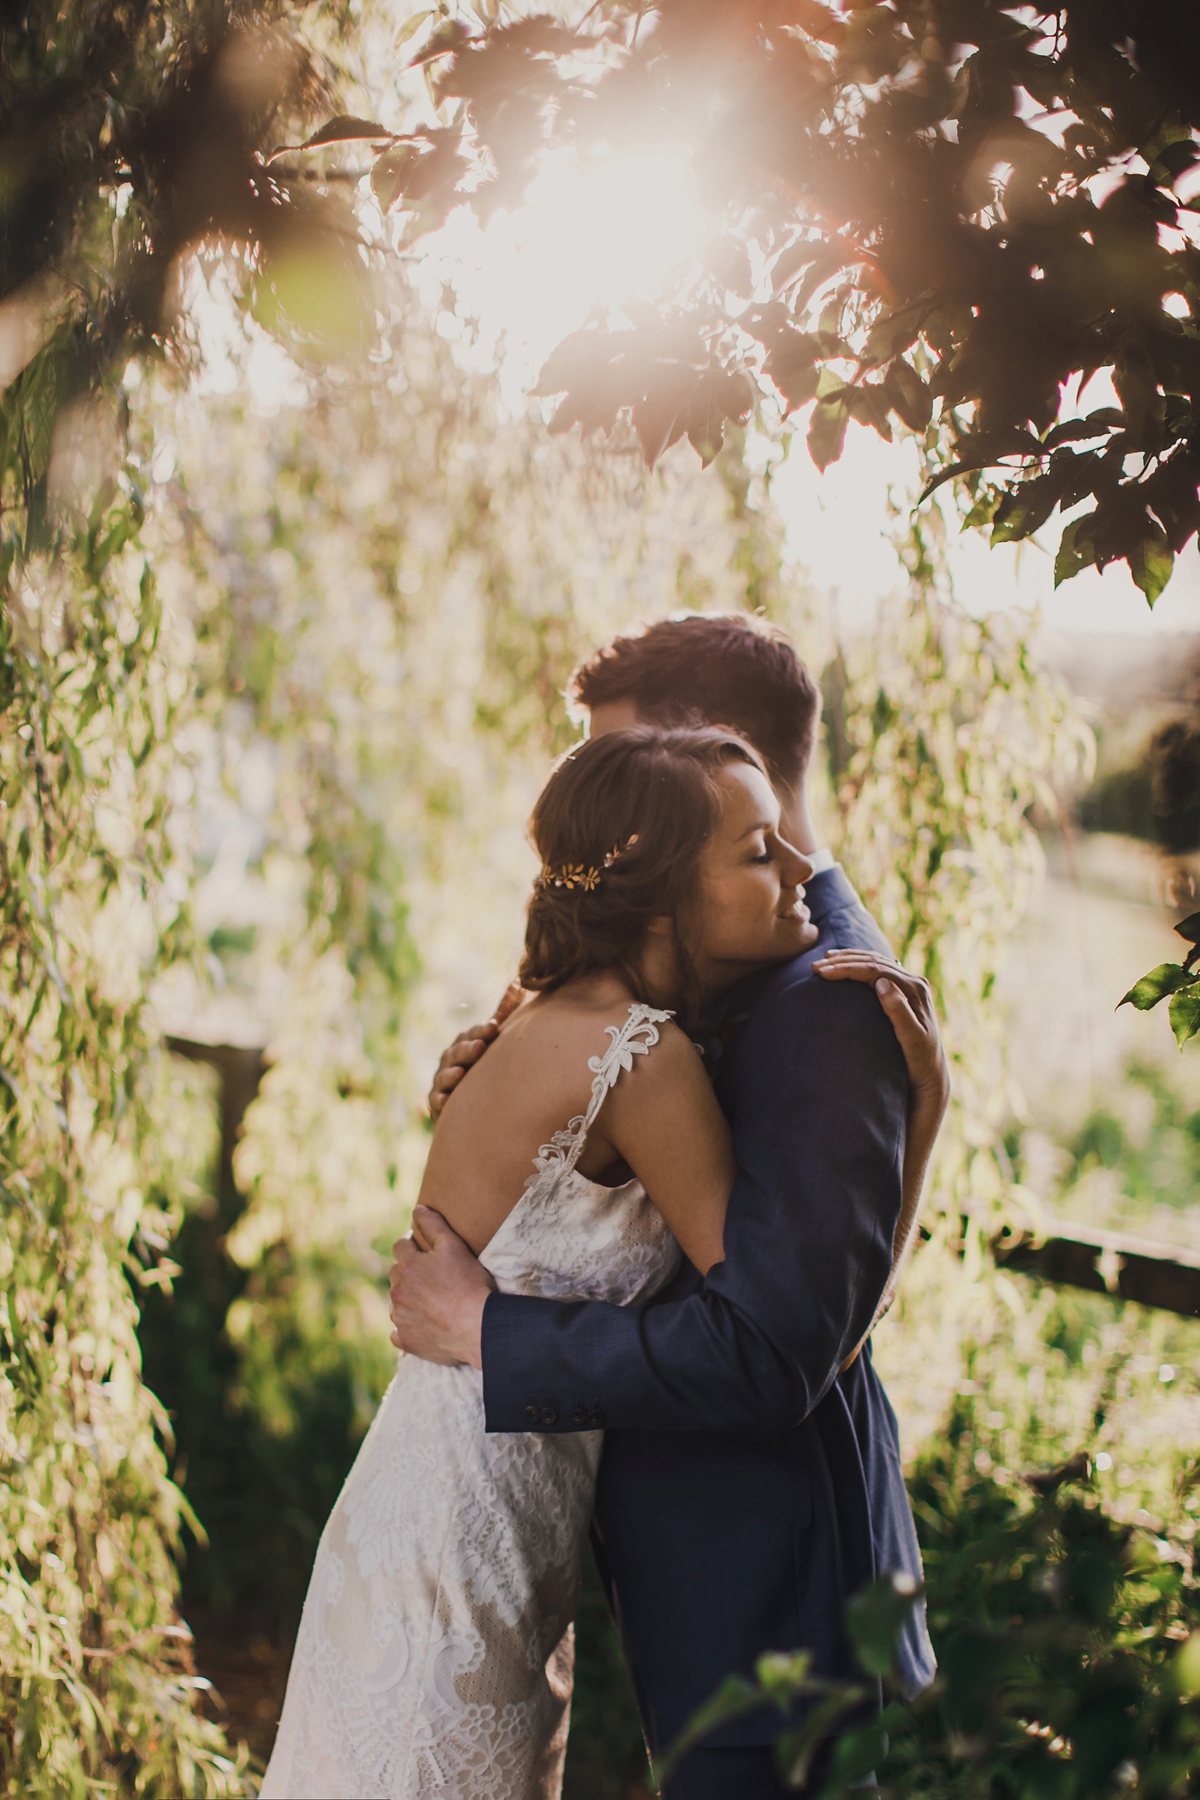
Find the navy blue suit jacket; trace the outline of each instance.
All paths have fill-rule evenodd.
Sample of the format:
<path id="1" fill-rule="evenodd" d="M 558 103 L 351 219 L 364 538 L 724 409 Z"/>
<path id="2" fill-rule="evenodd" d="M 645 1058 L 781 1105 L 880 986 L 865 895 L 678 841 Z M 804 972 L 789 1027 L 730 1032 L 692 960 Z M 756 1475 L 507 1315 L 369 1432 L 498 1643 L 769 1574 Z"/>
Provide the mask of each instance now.
<path id="1" fill-rule="evenodd" d="M 892 1238 L 899 1212 L 907 1089 L 904 1061 L 893 1031 L 870 986 L 823 981 L 811 964 L 831 947 L 887 948 L 840 868 L 812 877 L 805 896 L 821 935 L 813 949 L 759 981 L 716 1087 L 732 1124 L 738 1173 L 726 1216 L 725 1259 L 702 1280 L 690 1264 L 650 1303 L 625 1307 L 492 1294 L 483 1318 L 483 1380 L 488 1431 L 562 1431 L 606 1427 L 592 1536 L 623 1636 L 652 1749 L 660 1751 L 730 1670 L 746 1672 L 765 1650 L 812 1649 L 817 1673 L 857 1675 L 843 1632 L 844 1600 L 879 1573 L 898 1569 L 920 1578 L 920 1558 L 901 1469 L 895 1418 L 867 1351 L 840 1377 L 838 1369 L 868 1328 L 890 1271 Z M 935 1667 L 921 1612 L 901 1644 L 899 1676 L 910 1694 L 929 1684 Z M 783 1727 L 774 1709 L 714 1733 L 713 1744 L 769 1742 Z"/>

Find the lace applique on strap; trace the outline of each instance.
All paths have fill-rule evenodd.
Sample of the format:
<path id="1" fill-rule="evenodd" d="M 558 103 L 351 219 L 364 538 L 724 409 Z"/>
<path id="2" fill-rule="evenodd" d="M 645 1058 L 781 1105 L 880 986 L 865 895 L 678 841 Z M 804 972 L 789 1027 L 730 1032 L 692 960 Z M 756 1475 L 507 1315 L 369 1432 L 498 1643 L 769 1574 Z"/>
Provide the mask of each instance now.
<path id="1" fill-rule="evenodd" d="M 572 1170 L 583 1150 L 589 1130 L 621 1072 L 632 1070 L 634 1055 L 646 1055 L 659 1040 L 658 1026 L 674 1018 L 674 1012 L 655 1009 L 643 1003 L 632 1003 L 622 1025 L 609 1025 L 604 1028 L 612 1041 L 604 1055 L 589 1057 L 588 1066 L 594 1077 L 587 1112 L 573 1118 L 566 1128 L 555 1133 L 550 1143 L 541 1146 L 534 1162 L 539 1175 L 551 1170 L 563 1172 Z"/>

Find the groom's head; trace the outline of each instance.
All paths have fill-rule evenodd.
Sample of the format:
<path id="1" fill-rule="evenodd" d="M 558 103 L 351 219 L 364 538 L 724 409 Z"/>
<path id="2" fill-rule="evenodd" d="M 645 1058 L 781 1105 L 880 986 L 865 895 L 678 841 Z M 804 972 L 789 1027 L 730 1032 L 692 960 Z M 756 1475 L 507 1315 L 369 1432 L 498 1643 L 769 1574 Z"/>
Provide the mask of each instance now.
<path id="1" fill-rule="evenodd" d="M 673 726 L 697 720 L 737 728 L 760 752 L 776 785 L 793 792 L 801 789 L 815 741 L 820 715 L 820 691 L 787 635 L 776 627 L 744 614 L 681 614 L 618 636 L 582 663 L 573 674 L 567 695 L 574 709 L 590 711 L 593 735 L 641 721 Z"/>

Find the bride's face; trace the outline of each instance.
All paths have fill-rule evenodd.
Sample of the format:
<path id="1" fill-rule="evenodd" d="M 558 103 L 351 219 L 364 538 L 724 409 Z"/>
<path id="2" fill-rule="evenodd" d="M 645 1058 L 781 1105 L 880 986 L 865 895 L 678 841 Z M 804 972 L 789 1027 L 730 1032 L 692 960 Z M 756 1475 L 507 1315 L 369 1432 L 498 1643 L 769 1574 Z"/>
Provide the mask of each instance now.
<path id="1" fill-rule="evenodd" d="M 803 903 L 803 884 L 811 874 L 810 862 L 779 835 L 780 806 L 765 775 L 748 764 L 730 763 L 721 773 L 722 812 L 701 857 L 697 903 L 686 933 L 687 946 L 700 979 L 710 991 L 721 991 L 755 966 L 791 958 L 814 944 L 819 933 Z"/>

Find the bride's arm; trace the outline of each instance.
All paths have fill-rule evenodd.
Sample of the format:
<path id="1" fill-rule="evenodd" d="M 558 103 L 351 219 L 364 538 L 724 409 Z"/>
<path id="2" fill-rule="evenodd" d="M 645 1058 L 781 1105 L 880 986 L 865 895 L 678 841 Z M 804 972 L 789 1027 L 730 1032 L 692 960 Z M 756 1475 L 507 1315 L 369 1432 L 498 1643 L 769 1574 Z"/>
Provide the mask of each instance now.
<path id="1" fill-rule="evenodd" d="M 893 1238 L 892 1270 L 867 1333 L 843 1367 L 854 1361 L 871 1331 L 894 1301 L 902 1265 L 913 1243 L 930 1158 L 950 1097 L 950 1078 L 928 982 L 866 951 L 835 949 L 814 966 L 826 980 L 852 980 L 873 985 L 905 1056 L 909 1083 L 900 1213 Z"/>
<path id="2" fill-rule="evenodd" d="M 699 1051 L 678 1026 L 663 1025 L 659 1042 L 619 1078 L 596 1122 L 601 1134 L 642 1184 L 691 1263 L 703 1275 L 724 1258 L 723 1237 L 726 1208 L 736 1175 L 730 1128 L 713 1093 Z"/>

